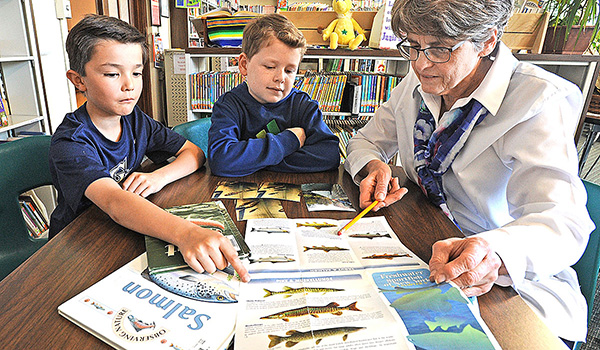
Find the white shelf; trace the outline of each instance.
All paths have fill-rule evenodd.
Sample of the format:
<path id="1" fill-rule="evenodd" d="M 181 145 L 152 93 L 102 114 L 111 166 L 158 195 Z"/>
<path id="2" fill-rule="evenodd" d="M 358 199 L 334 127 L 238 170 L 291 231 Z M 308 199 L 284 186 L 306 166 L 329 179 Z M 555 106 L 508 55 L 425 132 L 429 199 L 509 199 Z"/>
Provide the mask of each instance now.
<path id="1" fill-rule="evenodd" d="M 25 119 L 24 121 L 9 124 L 8 126 L 0 127 L 0 133 L 6 132 L 12 130 L 26 126 L 39 123 L 39 122 L 43 121 L 45 117 L 43 116 L 23 116 L 19 115 L 19 116 L 12 115 L 8 118 L 13 118 L 17 117 Z"/>
<path id="2" fill-rule="evenodd" d="M 0 55 L 0 63 L 20 62 L 30 62 L 35 61 L 35 58 L 32 56 L 13 56 L 1 57 Z"/>

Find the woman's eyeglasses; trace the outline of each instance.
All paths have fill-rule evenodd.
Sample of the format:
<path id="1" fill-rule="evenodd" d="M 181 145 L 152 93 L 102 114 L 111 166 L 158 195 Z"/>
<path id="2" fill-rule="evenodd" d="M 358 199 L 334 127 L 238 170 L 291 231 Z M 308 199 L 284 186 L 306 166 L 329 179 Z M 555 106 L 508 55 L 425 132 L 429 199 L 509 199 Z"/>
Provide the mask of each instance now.
<path id="1" fill-rule="evenodd" d="M 432 62 L 437 63 L 444 63 L 449 61 L 451 57 L 451 53 L 457 49 L 464 44 L 466 40 L 460 42 L 450 48 L 446 47 L 430 47 L 423 49 L 418 48 L 413 46 L 410 46 L 406 38 L 397 44 L 397 48 L 401 55 L 405 58 L 410 61 L 415 61 L 418 59 L 420 51 L 424 53 L 426 58 Z"/>

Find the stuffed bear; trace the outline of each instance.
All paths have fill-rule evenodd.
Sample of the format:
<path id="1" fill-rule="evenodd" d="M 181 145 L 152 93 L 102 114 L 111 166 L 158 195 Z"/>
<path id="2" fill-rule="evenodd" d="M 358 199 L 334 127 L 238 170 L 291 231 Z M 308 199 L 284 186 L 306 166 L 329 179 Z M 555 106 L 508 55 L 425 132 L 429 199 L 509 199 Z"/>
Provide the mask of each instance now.
<path id="1" fill-rule="evenodd" d="M 351 0 L 332 0 L 333 9 L 337 14 L 337 18 L 331 22 L 323 32 L 323 40 L 327 42 L 328 38 L 330 42 L 329 48 L 336 49 L 340 45 L 347 45 L 352 50 L 356 49 L 365 38 L 364 31 L 356 21 L 352 18 L 351 7 L 352 9 L 352 4 Z M 356 31 L 359 35 L 354 35 Z"/>

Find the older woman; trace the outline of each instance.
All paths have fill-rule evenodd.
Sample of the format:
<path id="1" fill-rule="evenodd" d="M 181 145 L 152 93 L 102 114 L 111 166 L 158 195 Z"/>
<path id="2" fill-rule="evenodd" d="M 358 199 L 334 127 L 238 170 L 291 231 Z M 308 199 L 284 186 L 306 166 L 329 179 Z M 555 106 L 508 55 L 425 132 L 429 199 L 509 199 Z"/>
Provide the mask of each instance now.
<path id="1" fill-rule="evenodd" d="M 499 40 L 512 11 L 512 0 L 396 0 L 392 10 L 392 28 L 402 41 L 398 46 L 400 53 L 411 62 L 411 71 L 393 91 L 389 101 L 380 108 L 370 122 L 349 142 L 346 169 L 360 185 L 360 203 L 363 208 L 376 199 L 382 201 L 375 209 L 389 205 L 402 197 L 406 190 L 399 187 L 386 163 L 396 152 L 408 177 L 420 186 L 430 199 L 443 210 L 465 234 L 466 238 L 445 240 L 435 243 L 430 263 L 431 275 L 436 282 L 453 281 L 471 296 L 488 292 L 495 283 L 504 286 L 512 285 L 558 336 L 578 342 L 586 337 L 586 302 L 580 292 L 575 272 L 570 268 L 582 255 L 593 226 L 585 207 L 586 194 L 577 172 L 577 157 L 573 136 L 582 105 L 581 93 L 575 85 L 536 66 L 517 61 Z"/>

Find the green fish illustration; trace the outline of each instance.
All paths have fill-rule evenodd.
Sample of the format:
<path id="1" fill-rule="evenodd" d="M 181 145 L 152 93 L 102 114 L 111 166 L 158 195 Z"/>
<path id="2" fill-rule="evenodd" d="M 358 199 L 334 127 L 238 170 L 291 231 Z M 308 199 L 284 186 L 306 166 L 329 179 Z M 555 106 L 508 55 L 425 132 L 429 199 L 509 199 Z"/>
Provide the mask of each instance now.
<path id="1" fill-rule="evenodd" d="M 287 337 L 274 335 L 267 335 L 271 341 L 268 347 L 271 348 L 285 341 L 285 346 L 289 348 L 297 344 L 302 341 L 316 339 L 316 344 L 319 344 L 323 338 L 342 335 L 343 342 L 347 340 L 348 334 L 357 332 L 366 327 L 336 327 L 317 330 L 311 330 L 304 332 L 293 330 L 291 330 L 286 333 Z"/>
<path id="2" fill-rule="evenodd" d="M 293 288 L 286 286 L 284 286 L 282 291 L 271 291 L 265 288 L 262 288 L 266 291 L 265 298 L 272 295 L 277 295 L 281 294 L 285 295 L 284 298 L 289 298 L 294 294 L 303 293 L 301 294 L 312 293 L 321 293 L 326 294 L 327 292 L 331 292 L 344 291 L 344 289 L 329 288 L 317 287 L 307 287 Z"/>
<path id="3" fill-rule="evenodd" d="M 398 310 L 424 311 L 429 310 L 448 313 L 452 308 L 450 300 L 456 301 L 467 305 L 467 301 L 463 298 L 458 289 L 454 288 L 449 289 L 446 293 L 442 293 L 441 289 L 437 287 L 432 287 L 403 295 L 399 298 L 392 302 L 391 306 Z"/>
<path id="4" fill-rule="evenodd" d="M 297 223 L 297 227 L 312 227 L 318 229 L 330 227 L 337 227 L 337 225 L 324 222 L 319 223 L 315 222 L 311 223 L 307 222 L 308 223 Z"/>
<path id="5" fill-rule="evenodd" d="M 314 246 L 310 247 L 304 246 L 304 252 L 308 251 L 309 250 L 319 250 L 327 252 L 327 253 L 331 251 L 346 251 L 350 249 L 338 247 L 336 246 L 330 247 L 322 245 L 321 247 Z"/>
<path id="6" fill-rule="evenodd" d="M 318 318 L 320 314 L 324 314 L 329 313 L 338 316 L 342 315 L 342 311 L 346 310 L 359 311 L 363 311 L 356 307 L 357 302 L 356 301 L 344 307 L 339 307 L 339 304 L 335 302 L 332 302 L 324 306 L 308 306 L 292 309 L 277 313 L 267 316 L 261 317 L 261 319 L 281 319 L 288 323 L 290 318 L 303 316 L 308 315 Z"/>
<path id="7" fill-rule="evenodd" d="M 456 327 L 461 328 L 459 327 L 468 321 L 468 320 L 453 316 L 439 316 L 434 318 L 434 321 L 430 321 L 426 320 L 424 321 L 430 330 L 430 331 L 434 331 L 438 327 L 445 331 L 452 327 Z"/>
<path id="8" fill-rule="evenodd" d="M 457 349 L 466 350 L 481 350 L 494 349 L 494 348 L 486 334 L 474 328 L 470 325 L 466 325 L 461 333 L 447 332 L 435 332 L 419 334 L 414 334 L 407 336 L 407 339 L 416 346 L 424 349 L 447 350 L 453 350 Z"/>

